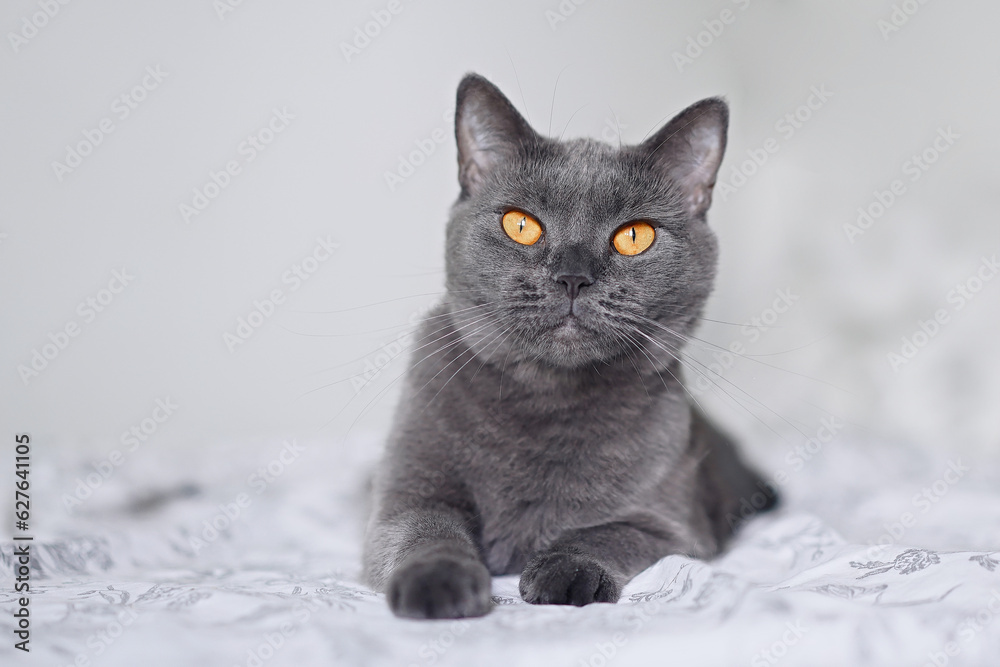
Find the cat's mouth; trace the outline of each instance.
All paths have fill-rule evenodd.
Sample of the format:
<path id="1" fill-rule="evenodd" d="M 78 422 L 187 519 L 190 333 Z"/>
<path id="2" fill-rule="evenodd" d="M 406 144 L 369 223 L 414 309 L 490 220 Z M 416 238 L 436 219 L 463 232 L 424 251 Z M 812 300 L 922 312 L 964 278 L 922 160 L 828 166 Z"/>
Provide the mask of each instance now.
<path id="1" fill-rule="evenodd" d="M 556 321 L 553 321 L 548 330 L 535 341 L 542 358 L 553 365 L 570 368 L 577 368 L 591 363 L 606 356 L 608 352 L 602 342 L 600 331 L 587 323 L 588 319 L 577 314 L 566 314 Z"/>
<path id="2" fill-rule="evenodd" d="M 578 316 L 572 312 L 568 312 L 563 318 L 559 325 L 557 325 L 561 328 L 566 327 L 577 327 L 581 326 L 580 321 Z"/>
<path id="3" fill-rule="evenodd" d="M 579 315 L 570 311 L 557 323 L 553 329 L 553 333 L 557 340 L 573 341 L 577 340 L 586 333 L 587 328 L 583 323 Z"/>
<path id="4" fill-rule="evenodd" d="M 564 320 L 571 318 L 575 319 L 578 323 L 581 316 L 581 311 L 586 309 L 581 307 L 580 298 L 569 298 L 565 308 Z"/>

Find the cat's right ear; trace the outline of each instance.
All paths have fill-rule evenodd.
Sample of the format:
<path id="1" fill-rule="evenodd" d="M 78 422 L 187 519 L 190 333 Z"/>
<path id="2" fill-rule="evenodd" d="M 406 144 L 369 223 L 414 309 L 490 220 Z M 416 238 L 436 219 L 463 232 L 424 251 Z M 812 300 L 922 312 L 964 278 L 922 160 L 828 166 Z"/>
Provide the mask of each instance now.
<path id="1" fill-rule="evenodd" d="M 647 162 L 657 169 L 678 188 L 686 213 L 693 218 L 703 216 L 711 204 L 712 192 L 727 143 L 728 105 L 720 98 L 708 98 L 694 104 L 683 110 L 640 147 L 647 154 Z"/>
<path id="2" fill-rule="evenodd" d="M 488 175 L 498 164 L 520 152 L 526 146 L 538 140 L 538 136 L 498 88 L 484 78 L 476 74 L 467 74 L 461 82 L 457 94 L 455 128 L 458 153 L 459 178 L 463 198 L 476 193 Z"/>

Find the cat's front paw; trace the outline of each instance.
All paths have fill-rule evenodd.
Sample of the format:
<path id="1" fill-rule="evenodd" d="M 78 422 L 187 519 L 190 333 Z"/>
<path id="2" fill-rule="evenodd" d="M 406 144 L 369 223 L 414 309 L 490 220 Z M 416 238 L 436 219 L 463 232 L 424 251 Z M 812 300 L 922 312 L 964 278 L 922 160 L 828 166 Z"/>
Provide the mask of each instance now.
<path id="1" fill-rule="evenodd" d="M 411 618 L 428 619 L 457 618 L 481 616 L 489 612 L 491 607 L 491 577 L 483 563 L 467 558 L 435 556 L 411 559 L 400 565 L 390 577 L 387 587 L 387 600 L 392 611 L 398 616 Z"/>
<path id="2" fill-rule="evenodd" d="M 614 576 L 593 558 L 584 555 L 571 553 L 546 553 L 537 555 L 530 560 L 521 575 L 519 589 L 524 601 L 535 604 L 568 604 L 581 606 L 595 602 L 616 602 L 621 594 L 621 586 Z"/>

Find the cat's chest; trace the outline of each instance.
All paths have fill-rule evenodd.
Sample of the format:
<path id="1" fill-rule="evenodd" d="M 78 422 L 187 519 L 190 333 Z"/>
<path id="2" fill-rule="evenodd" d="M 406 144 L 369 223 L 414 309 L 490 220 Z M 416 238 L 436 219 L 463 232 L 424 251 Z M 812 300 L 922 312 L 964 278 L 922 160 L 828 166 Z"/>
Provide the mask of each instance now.
<path id="1" fill-rule="evenodd" d="M 516 373 L 506 381 L 500 401 L 500 378 L 490 377 L 488 368 L 479 373 L 477 382 L 450 383 L 442 393 L 442 401 L 434 423 L 444 428 L 439 432 L 450 444 L 450 458 L 463 486 L 472 497 L 487 563 L 494 573 L 519 571 L 528 557 L 569 530 L 627 519 L 641 511 L 657 512 L 662 502 L 666 479 L 687 448 L 689 409 L 679 392 L 643 388 L 629 376 L 563 385 L 549 377 L 518 377 Z"/>
<path id="2" fill-rule="evenodd" d="M 583 428 L 584 423 L 510 434 L 508 442 L 495 443 L 493 451 L 472 474 L 483 545 L 488 565 L 495 572 L 519 572 L 528 557 L 569 530 L 623 519 L 638 507 L 649 508 L 670 466 L 669 448 L 663 440 L 669 434 L 655 429 L 624 434 L 615 429 Z"/>

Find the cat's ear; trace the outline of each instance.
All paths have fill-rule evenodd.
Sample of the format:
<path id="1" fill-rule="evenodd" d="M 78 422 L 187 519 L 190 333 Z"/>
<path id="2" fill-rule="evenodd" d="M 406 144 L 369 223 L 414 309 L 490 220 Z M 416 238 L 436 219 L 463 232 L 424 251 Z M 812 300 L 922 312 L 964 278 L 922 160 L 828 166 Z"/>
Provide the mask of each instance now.
<path id="1" fill-rule="evenodd" d="M 538 140 L 538 136 L 498 88 L 481 76 L 474 74 L 467 74 L 458 87 L 456 107 L 456 125 L 455 129 L 458 152 L 459 180 L 463 197 L 476 192 L 492 169 L 498 164 L 514 155 L 529 144 Z"/>
<path id="2" fill-rule="evenodd" d="M 695 103 L 678 114 L 654 135 L 639 147 L 647 153 L 647 159 L 671 181 L 678 185 L 683 197 L 686 211 L 690 217 L 698 217 L 704 214 L 711 204 L 712 191 L 726 146 L 728 122 L 728 105 L 720 98 L 708 98 Z"/>

